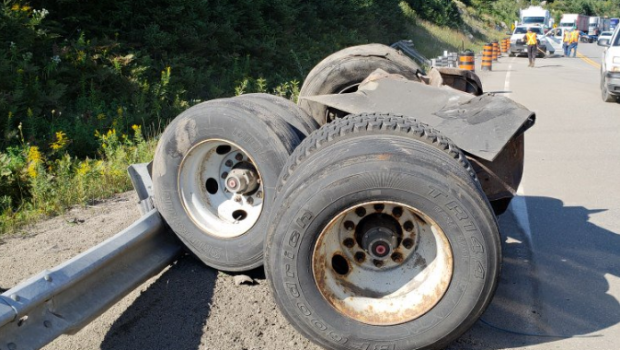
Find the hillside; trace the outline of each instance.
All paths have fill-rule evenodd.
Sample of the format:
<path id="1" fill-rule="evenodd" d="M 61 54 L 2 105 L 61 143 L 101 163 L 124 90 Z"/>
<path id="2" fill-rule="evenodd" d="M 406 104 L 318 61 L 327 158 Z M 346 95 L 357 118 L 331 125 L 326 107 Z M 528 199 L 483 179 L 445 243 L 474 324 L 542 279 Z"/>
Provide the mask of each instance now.
<path id="1" fill-rule="evenodd" d="M 252 92 L 268 92 L 294 99 L 306 75 L 322 58 L 344 47 L 374 42 L 388 44 L 403 39 L 412 39 L 418 50 L 428 57 L 437 56 L 445 50 L 455 51 L 465 48 L 479 50 L 483 43 L 503 35 L 501 14 L 507 11 L 500 6 L 516 2 L 502 0 L 482 6 L 483 0 L 452 1 L 448 0 L 417 1 L 411 0 L 310 0 L 302 2 L 291 0 L 120 0 L 111 2 L 70 0 L 50 1 L 7 0 L 0 4 L 0 199 L 0 233 L 33 216 L 55 214 L 75 203 L 85 203 L 130 187 L 123 170 L 128 162 L 150 160 L 155 139 L 171 119 L 190 106 L 204 100 Z"/>

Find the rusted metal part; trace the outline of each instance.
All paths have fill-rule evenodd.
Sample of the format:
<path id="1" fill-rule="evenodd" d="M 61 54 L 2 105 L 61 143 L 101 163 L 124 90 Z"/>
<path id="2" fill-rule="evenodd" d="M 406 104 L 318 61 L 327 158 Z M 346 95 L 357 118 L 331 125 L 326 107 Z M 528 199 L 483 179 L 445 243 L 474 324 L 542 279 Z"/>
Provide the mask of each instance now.
<path id="1" fill-rule="evenodd" d="M 373 80 L 360 85 L 356 93 L 303 97 L 309 100 L 321 103 L 335 109 L 351 114 L 368 113 L 390 113 L 410 116 L 437 129 L 454 142 L 464 151 L 479 158 L 492 162 L 511 139 L 523 132 L 534 124 L 535 114 L 519 104 L 503 96 L 491 94 L 476 96 L 445 86 L 431 86 L 416 81 L 386 78 Z"/>
<path id="2" fill-rule="evenodd" d="M 470 71 L 462 69 L 446 67 L 433 67 L 428 75 L 435 74 L 432 72 L 438 72 L 442 80 L 434 85 L 435 86 L 446 85 L 460 91 L 466 92 L 473 95 L 478 96 L 483 94 L 482 84 L 478 76 L 474 73 Z"/>
<path id="3" fill-rule="evenodd" d="M 489 200 L 493 201 L 505 198 L 511 198 L 515 195 L 522 178 L 524 159 L 524 133 L 511 139 L 508 143 L 492 162 L 470 155 L 466 155 L 472 165 L 482 186 L 483 191 Z"/>
<path id="4" fill-rule="evenodd" d="M 341 314 L 363 323 L 375 325 L 395 325 L 416 319 L 430 310 L 441 300 L 452 279 L 453 267 L 452 251 L 446 236 L 438 225 L 426 215 L 405 204 L 392 202 L 368 202 L 346 209 L 334 218 L 321 233 L 314 247 L 312 265 L 315 281 L 320 292 L 330 305 Z M 381 251 L 371 251 L 379 246 L 389 250 L 385 254 Z M 395 236 L 390 239 L 390 230 Z"/>

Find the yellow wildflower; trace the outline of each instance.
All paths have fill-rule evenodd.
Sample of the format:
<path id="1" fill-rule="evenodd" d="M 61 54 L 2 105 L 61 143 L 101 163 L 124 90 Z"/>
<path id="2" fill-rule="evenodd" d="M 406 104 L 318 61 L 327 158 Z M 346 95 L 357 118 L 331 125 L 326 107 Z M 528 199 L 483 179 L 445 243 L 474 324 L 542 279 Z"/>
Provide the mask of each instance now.
<path id="1" fill-rule="evenodd" d="M 105 114 L 101 113 L 97 115 L 97 119 L 100 120 L 102 120 L 106 118 Z"/>
<path id="2" fill-rule="evenodd" d="M 85 161 L 81 162 L 80 162 L 77 172 L 78 176 L 81 177 L 86 175 L 90 172 L 91 168 L 88 160 Z"/>
<path id="3" fill-rule="evenodd" d="M 20 5 L 18 4 L 14 4 L 11 8 L 11 10 L 15 11 L 19 11 L 20 9 Z"/>
<path id="4" fill-rule="evenodd" d="M 56 151 L 63 149 L 68 143 L 69 140 L 67 139 L 66 134 L 62 131 L 60 131 L 55 133 L 56 137 L 56 141 L 51 144 L 51 148 Z"/>
<path id="5" fill-rule="evenodd" d="M 25 12 L 30 10 L 31 8 L 30 6 L 24 5 L 23 7 L 22 5 L 21 11 L 24 11 Z"/>
<path id="6" fill-rule="evenodd" d="M 117 110 L 117 112 L 118 116 L 122 116 L 123 114 L 123 108 L 119 106 Z"/>
<path id="7" fill-rule="evenodd" d="M 39 164 L 41 164 L 43 159 L 38 147 L 36 146 L 29 147 L 27 158 L 28 164 L 28 166 L 27 171 L 29 176 L 32 178 L 36 178 L 38 174 L 37 171 Z"/>

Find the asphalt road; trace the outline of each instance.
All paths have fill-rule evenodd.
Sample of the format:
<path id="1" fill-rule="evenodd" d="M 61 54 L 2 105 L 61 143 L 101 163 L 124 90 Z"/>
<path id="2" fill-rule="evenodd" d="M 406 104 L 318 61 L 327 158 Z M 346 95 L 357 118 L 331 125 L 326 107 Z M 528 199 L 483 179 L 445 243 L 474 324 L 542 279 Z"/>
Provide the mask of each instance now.
<path id="1" fill-rule="evenodd" d="M 474 328 L 463 337 L 471 349 L 602 349 L 617 349 L 620 338 L 620 184 L 617 177 L 620 172 L 620 103 L 603 103 L 600 96 L 599 73 L 601 48 L 594 44 L 580 43 L 578 59 L 560 57 L 536 60 L 536 68 L 528 68 L 525 57 L 504 57 L 494 64 L 492 72 L 479 72 L 485 91 L 512 91 L 507 95 L 537 113 L 537 123 L 526 135 L 525 172 L 519 193 L 508 212 L 500 217 L 504 246 L 504 263 L 500 285 L 491 306 Z"/>

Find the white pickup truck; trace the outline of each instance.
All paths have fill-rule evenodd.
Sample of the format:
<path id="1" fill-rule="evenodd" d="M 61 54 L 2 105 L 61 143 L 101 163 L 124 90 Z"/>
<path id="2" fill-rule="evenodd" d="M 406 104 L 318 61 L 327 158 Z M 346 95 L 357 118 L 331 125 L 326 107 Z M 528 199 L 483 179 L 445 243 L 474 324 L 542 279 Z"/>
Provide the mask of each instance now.
<path id="1" fill-rule="evenodd" d="M 527 49 L 524 37 L 528 30 L 530 29 L 537 34 L 538 42 L 538 50 L 537 57 L 545 57 L 549 50 L 549 54 L 553 55 L 555 51 L 548 43 L 547 39 L 544 37 L 543 28 L 537 25 L 529 26 L 524 25 L 516 26 L 511 36 L 510 41 L 509 56 L 513 57 L 517 55 L 523 54 L 527 55 Z"/>
<path id="2" fill-rule="evenodd" d="M 554 51 L 560 54 L 564 55 L 563 46 L 563 42 L 564 34 L 569 30 L 562 27 L 558 27 L 552 29 L 547 32 L 544 36 L 546 40 L 549 45 L 549 52 Z"/>
<path id="3" fill-rule="evenodd" d="M 620 27 L 617 27 L 612 35 L 611 39 L 602 38 L 598 41 L 598 45 L 606 47 L 602 53 L 601 66 L 601 78 L 600 83 L 602 99 L 606 102 L 612 102 L 617 101 L 620 96 Z"/>

